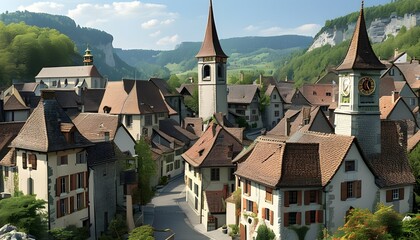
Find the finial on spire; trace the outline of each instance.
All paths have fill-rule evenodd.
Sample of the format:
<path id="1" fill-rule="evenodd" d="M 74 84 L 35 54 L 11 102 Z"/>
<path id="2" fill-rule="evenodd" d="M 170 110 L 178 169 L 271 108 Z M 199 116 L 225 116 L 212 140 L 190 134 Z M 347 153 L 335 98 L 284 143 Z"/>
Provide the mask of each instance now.
<path id="1" fill-rule="evenodd" d="M 364 0 L 362 0 L 361 7 L 363 10 L 364 6 Z"/>

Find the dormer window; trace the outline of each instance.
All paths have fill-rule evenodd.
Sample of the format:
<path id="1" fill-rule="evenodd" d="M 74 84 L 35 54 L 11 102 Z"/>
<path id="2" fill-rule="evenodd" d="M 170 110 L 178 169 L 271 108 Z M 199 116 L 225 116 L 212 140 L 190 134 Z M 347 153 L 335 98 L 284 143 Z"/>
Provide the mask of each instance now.
<path id="1" fill-rule="evenodd" d="M 68 144 L 73 144 L 75 142 L 74 135 L 74 125 L 71 123 L 61 123 L 60 126 L 61 131 L 63 134 Z"/>

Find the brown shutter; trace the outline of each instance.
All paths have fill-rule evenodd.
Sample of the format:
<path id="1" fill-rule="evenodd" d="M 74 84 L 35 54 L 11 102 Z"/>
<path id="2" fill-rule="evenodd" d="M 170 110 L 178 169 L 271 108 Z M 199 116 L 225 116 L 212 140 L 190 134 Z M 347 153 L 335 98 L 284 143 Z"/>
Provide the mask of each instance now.
<path id="1" fill-rule="evenodd" d="M 404 188 L 400 188 L 399 191 L 399 200 L 403 200 L 404 198 Z"/>
<path id="2" fill-rule="evenodd" d="M 386 202 L 392 202 L 393 199 L 392 194 L 392 190 L 387 190 L 386 193 Z"/>
<path id="3" fill-rule="evenodd" d="M 361 198 L 361 189 L 362 187 L 361 180 L 357 180 L 359 181 L 355 181 L 356 189 L 356 198 Z"/>
<path id="4" fill-rule="evenodd" d="M 66 214 L 69 214 L 70 213 L 69 208 L 69 198 L 65 198 L 65 203 L 66 207 L 65 207 L 67 211 L 66 210 Z"/>
<path id="5" fill-rule="evenodd" d="M 305 214 L 305 225 L 310 225 L 310 211 L 306 211 Z"/>
<path id="6" fill-rule="evenodd" d="M 323 223 L 323 210 L 317 210 L 316 213 L 316 222 L 319 223 Z"/>
<path id="7" fill-rule="evenodd" d="M 74 196 L 71 196 L 70 199 L 70 207 L 69 212 L 72 213 L 74 212 Z"/>
<path id="8" fill-rule="evenodd" d="M 247 182 L 247 186 L 248 192 L 248 196 L 251 196 L 251 183 L 248 179 Z"/>
<path id="9" fill-rule="evenodd" d="M 284 222 L 284 226 L 287 227 L 289 226 L 289 213 L 284 213 L 284 217 L 283 222 Z"/>
<path id="10" fill-rule="evenodd" d="M 244 225 L 242 224 L 240 224 L 240 239 L 242 240 L 246 240 L 246 229 Z"/>
<path id="11" fill-rule="evenodd" d="M 318 190 L 316 194 L 317 194 L 317 204 L 322 204 L 322 190 Z"/>
<path id="12" fill-rule="evenodd" d="M 262 218 L 265 219 L 266 219 L 266 208 L 262 208 Z"/>
<path id="13" fill-rule="evenodd" d="M 84 188 L 86 189 L 88 186 L 88 172 L 86 172 L 88 171 L 84 172 Z"/>
<path id="14" fill-rule="evenodd" d="M 296 215 L 296 223 L 299 225 L 301 225 L 301 212 L 297 212 Z"/>
<path id="15" fill-rule="evenodd" d="M 347 198 L 347 182 L 342 182 L 341 185 L 341 201 L 345 201 Z"/>
<path id="16" fill-rule="evenodd" d="M 302 204 L 302 191 L 297 191 L 297 199 L 298 197 L 297 202 L 298 206 L 301 206 Z"/>
<path id="17" fill-rule="evenodd" d="M 243 207 L 242 207 L 245 211 L 246 207 L 246 200 L 244 197 L 242 203 Z"/>
<path id="18" fill-rule="evenodd" d="M 284 205 L 285 207 L 289 207 L 289 193 L 290 192 L 286 191 L 284 193 Z"/>
<path id="19" fill-rule="evenodd" d="M 69 181 L 69 175 L 65 176 L 64 175 L 65 181 L 65 188 L 66 186 L 65 192 L 69 193 L 70 186 Z"/>
<path id="20" fill-rule="evenodd" d="M 59 178 L 56 178 L 56 196 L 60 196 L 61 192 L 61 177 L 57 177 Z"/>
<path id="21" fill-rule="evenodd" d="M 56 204 L 57 212 L 56 210 L 57 214 L 57 218 L 60 218 L 61 216 L 61 215 L 60 200 L 57 200 L 56 202 L 57 206 Z"/>
<path id="22" fill-rule="evenodd" d="M 258 207 L 256 202 L 253 202 L 253 213 L 257 214 L 258 212 Z"/>
<path id="23" fill-rule="evenodd" d="M 71 174 L 70 177 L 70 191 L 72 191 L 76 189 L 76 178 L 77 174 Z"/>
<path id="24" fill-rule="evenodd" d="M 272 218 L 274 218 L 273 214 L 274 216 L 274 212 L 272 211 L 270 211 L 270 224 L 273 225 L 273 223 L 274 219 Z"/>
<path id="25" fill-rule="evenodd" d="M 83 207 L 88 207 L 89 205 L 89 195 L 87 190 L 85 193 L 85 200 L 84 198 L 85 202 L 85 206 Z"/>
<path id="26" fill-rule="evenodd" d="M 309 205 L 310 203 L 310 191 L 308 190 L 309 191 L 304 191 L 304 205 Z"/>

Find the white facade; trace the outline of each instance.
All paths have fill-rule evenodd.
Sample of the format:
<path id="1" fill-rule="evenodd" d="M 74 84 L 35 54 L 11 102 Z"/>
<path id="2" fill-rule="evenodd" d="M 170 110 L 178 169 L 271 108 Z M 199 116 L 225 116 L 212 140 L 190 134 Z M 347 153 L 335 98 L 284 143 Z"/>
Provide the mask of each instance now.
<path id="1" fill-rule="evenodd" d="M 265 126 L 267 130 L 270 130 L 276 126 L 284 116 L 284 107 L 282 99 L 280 94 L 275 87 L 271 94 L 270 99 L 270 103 L 267 107 L 266 105 L 265 114 Z"/>
<path id="2" fill-rule="evenodd" d="M 153 113 L 155 114 L 133 115 L 121 115 L 121 122 L 135 140 L 139 140 L 142 136 L 146 137 L 150 137 L 152 133 L 152 128 L 159 125 L 159 120 L 162 120 L 167 118 L 167 113 Z"/>

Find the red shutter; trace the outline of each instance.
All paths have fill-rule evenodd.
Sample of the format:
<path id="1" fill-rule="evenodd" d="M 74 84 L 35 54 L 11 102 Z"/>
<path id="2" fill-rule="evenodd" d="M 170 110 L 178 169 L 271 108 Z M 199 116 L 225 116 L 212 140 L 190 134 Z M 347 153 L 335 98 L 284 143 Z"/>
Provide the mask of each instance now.
<path id="1" fill-rule="evenodd" d="M 69 212 L 72 213 L 74 212 L 74 196 L 71 196 L 70 199 L 70 207 Z"/>
<path id="2" fill-rule="evenodd" d="M 60 196 L 61 192 L 61 177 L 57 177 L 59 178 L 56 178 L 56 196 Z"/>
<path id="3" fill-rule="evenodd" d="M 251 196 L 251 182 L 247 180 L 247 186 L 248 192 L 248 196 Z"/>
<path id="4" fill-rule="evenodd" d="M 262 218 L 265 219 L 266 219 L 266 208 L 262 208 Z"/>
<path id="5" fill-rule="evenodd" d="M 242 240 L 246 240 L 246 229 L 244 225 L 242 224 L 240 224 L 240 239 Z"/>
<path id="6" fill-rule="evenodd" d="M 341 185 L 341 201 L 345 201 L 347 198 L 347 182 L 342 182 Z"/>
<path id="7" fill-rule="evenodd" d="M 287 227 L 289 226 L 289 213 L 284 213 L 284 217 L 283 222 L 284 222 L 284 226 Z"/>
<path id="8" fill-rule="evenodd" d="M 387 190 L 386 193 L 386 202 L 392 202 L 393 198 L 392 194 L 392 190 Z"/>
<path id="9" fill-rule="evenodd" d="M 305 214 L 305 225 L 310 225 L 310 211 L 306 211 Z"/>
<path id="10" fill-rule="evenodd" d="M 62 214 L 61 215 L 60 200 L 57 200 L 56 205 L 57 218 L 60 218 Z"/>
<path id="11" fill-rule="evenodd" d="M 290 192 L 286 191 L 284 193 L 284 205 L 285 207 L 289 207 L 289 193 Z"/>
<path id="12" fill-rule="evenodd" d="M 72 191 L 76 189 L 76 178 L 77 174 L 71 174 L 70 177 L 70 190 Z"/>
<path id="13" fill-rule="evenodd" d="M 88 188 L 88 174 L 87 170 L 84 174 L 84 187 L 85 189 Z"/>
<path id="14" fill-rule="evenodd" d="M 359 181 L 355 181 L 356 189 L 356 198 L 361 198 L 361 189 L 362 187 L 361 180 L 357 180 Z"/>
<path id="15" fill-rule="evenodd" d="M 256 202 L 253 202 L 253 213 L 258 214 L 258 206 Z"/>
<path id="16" fill-rule="evenodd" d="M 322 191 L 320 190 L 318 191 L 317 191 L 316 195 L 317 193 L 317 204 L 322 204 Z"/>
<path id="17" fill-rule="evenodd" d="M 89 195 L 87 190 L 85 193 L 85 200 L 84 198 L 85 202 L 85 206 L 83 207 L 88 207 L 89 205 Z"/>
<path id="18" fill-rule="evenodd" d="M 309 191 L 304 191 L 304 203 L 305 205 L 309 205 L 310 203 L 310 191 L 308 190 Z"/>
<path id="19" fill-rule="evenodd" d="M 317 210 L 316 213 L 316 222 L 319 223 L 323 223 L 323 210 Z"/>
<path id="20" fill-rule="evenodd" d="M 243 207 L 242 207 L 245 211 L 246 209 L 246 199 L 245 198 L 241 198 L 243 199 L 242 203 Z"/>
<path id="21" fill-rule="evenodd" d="M 274 212 L 272 211 L 270 211 L 270 224 L 273 225 L 273 223 L 274 219 L 272 218 L 274 218 L 273 214 L 274 216 Z"/>
<path id="22" fill-rule="evenodd" d="M 403 200 L 404 198 L 404 188 L 400 188 L 399 191 L 399 200 Z"/>
<path id="23" fill-rule="evenodd" d="M 296 215 L 296 221 L 297 225 L 301 225 L 301 212 L 297 212 Z"/>
<path id="24" fill-rule="evenodd" d="M 298 206 L 301 206 L 302 204 L 302 191 L 297 191 L 297 199 L 298 197 L 297 202 Z"/>

